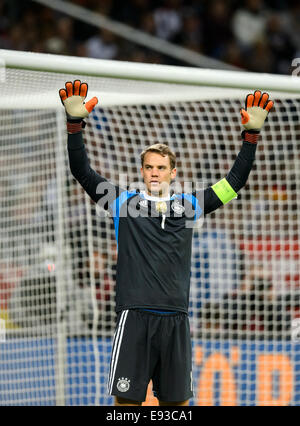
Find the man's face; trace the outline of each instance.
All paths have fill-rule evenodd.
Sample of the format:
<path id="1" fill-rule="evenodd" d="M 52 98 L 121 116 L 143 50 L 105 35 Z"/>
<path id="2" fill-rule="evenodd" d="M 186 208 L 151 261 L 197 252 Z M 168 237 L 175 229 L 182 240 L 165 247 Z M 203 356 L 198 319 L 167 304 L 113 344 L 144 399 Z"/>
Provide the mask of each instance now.
<path id="1" fill-rule="evenodd" d="M 145 154 L 143 167 L 141 167 L 141 173 L 145 183 L 147 191 L 149 195 L 158 196 L 166 196 L 169 192 L 169 188 L 171 181 L 175 178 L 176 174 L 176 168 L 171 169 L 169 155 L 163 156 L 158 153 L 152 152 L 148 152 Z"/>

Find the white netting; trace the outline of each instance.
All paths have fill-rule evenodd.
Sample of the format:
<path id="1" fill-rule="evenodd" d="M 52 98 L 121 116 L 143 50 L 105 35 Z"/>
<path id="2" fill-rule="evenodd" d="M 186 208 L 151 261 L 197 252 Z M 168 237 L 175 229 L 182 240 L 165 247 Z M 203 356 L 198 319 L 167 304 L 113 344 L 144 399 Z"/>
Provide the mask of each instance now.
<path id="1" fill-rule="evenodd" d="M 140 153 L 145 146 L 157 142 L 168 143 L 177 154 L 178 182 L 204 181 L 209 186 L 227 174 L 241 146 L 239 109 L 243 101 L 244 93 L 225 96 L 219 88 L 220 96 L 204 99 L 199 88 L 178 86 L 184 101 L 169 101 L 177 86 L 108 79 L 6 69 L 6 83 L 1 85 L 4 98 L 11 97 L 10 106 L 1 100 L 0 155 L 0 318 L 5 321 L 6 339 L 0 337 L 0 400 L 2 405 L 15 404 L 112 404 L 113 400 L 107 394 L 106 383 L 115 318 L 114 307 L 114 286 L 117 251 L 112 220 L 97 213 L 95 207 L 72 177 L 68 166 L 64 115 L 61 107 L 47 109 L 47 93 L 57 91 L 66 81 L 80 78 L 89 83 L 91 96 L 112 93 L 122 93 L 122 105 L 100 106 L 90 115 L 84 134 L 91 166 L 116 184 L 126 175 L 128 184 L 140 179 Z M 194 235 L 191 275 L 190 317 L 193 340 L 194 382 L 195 396 L 190 403 L 200 405 L 299 405 L 300 397 L 298 372 L 300 344 L 297 336 L 292 339 L 292 320 L 300 316 L 299 287 L 299 220 L 300 128 L 299 124 L 300 100 L 286 95 L 276 100 L 276 106 L 262 132 L 255 163 L 246 187 L 241 190 L 239 198 L 207 217 L 201 230 Z M 32 89 L 37 93 L 44 108 L 31 107 Z M 132 93 L 147 97 L 146 105 L 141 101 L 132 104 Z M 156 95 L 167 98 L 169 102 L 156 102 Z M 195 101 L 196 92 L 201 100 Z"/>

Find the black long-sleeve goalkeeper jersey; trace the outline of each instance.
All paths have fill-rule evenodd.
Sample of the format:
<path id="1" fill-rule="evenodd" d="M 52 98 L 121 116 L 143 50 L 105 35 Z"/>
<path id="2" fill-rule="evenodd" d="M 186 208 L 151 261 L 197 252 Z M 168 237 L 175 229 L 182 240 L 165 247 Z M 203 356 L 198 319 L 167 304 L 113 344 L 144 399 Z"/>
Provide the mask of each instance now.
<path id="1" fill-rule="evenodd" d="M 118 248 L 117 273 L 116 280 L 116 311 L 135 308 L 178 311 L 187 313 L 189 301 L 191 255 L 193 225 L 207 214 L 217 209 L 223 204 L 211 187 L 188 194 L 174 194 L 166 199 L 156 199 L 136 190 L 130 191 L 116 186 L 109 182 L 90 167 L 81 132 L 68 135 L 68 149 L 70 166 L 72 174 L 92 199 L 110 212 L 113 218 Z M 226 179 L 236 193 L 246 182 L 254 161 L 256 145 L 249 142 L 244 141 L 240 151 Z M 159 213 L 157 201 L 160 203 Z"/>

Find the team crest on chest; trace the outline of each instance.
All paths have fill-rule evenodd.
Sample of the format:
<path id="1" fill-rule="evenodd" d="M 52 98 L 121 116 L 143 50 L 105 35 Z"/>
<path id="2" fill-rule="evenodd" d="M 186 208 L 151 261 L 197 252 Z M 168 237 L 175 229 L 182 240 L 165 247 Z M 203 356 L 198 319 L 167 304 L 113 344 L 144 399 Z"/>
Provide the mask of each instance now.
<path id="1" fill-rule="evenodd" d="M 177 214 L 181 214 L 185 211 L 185 207 L 181 205 L 177 199 L 175 199 L 171 205 L 172 210 Z"/>

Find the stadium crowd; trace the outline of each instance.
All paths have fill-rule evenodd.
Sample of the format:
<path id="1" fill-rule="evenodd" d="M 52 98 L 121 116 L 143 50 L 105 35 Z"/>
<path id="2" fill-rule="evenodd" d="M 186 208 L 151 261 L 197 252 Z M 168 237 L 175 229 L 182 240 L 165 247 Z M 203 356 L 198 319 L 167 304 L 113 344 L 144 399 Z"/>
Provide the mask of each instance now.
<path id="1" fill-rule="evenodd" d="M 219 0 L 129 0 L 125 2 L 114 0 L 72 0 L 72 3 L 82 6 L 157 37 L 250 71 L 290 74 L 292 59 L 299 56 L 300 36 L 300 2 L 296 0 L 246 0 L 242 1 L 232 0 L 227 1 Z M 0 0 L 0 48 L 88 57 L 156 63 L 184 65 L 184 63 L 124 40 L 114 34 L 89 25 L 29 0 Z"/>

